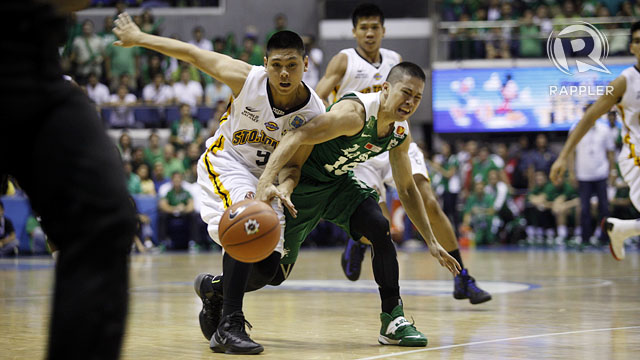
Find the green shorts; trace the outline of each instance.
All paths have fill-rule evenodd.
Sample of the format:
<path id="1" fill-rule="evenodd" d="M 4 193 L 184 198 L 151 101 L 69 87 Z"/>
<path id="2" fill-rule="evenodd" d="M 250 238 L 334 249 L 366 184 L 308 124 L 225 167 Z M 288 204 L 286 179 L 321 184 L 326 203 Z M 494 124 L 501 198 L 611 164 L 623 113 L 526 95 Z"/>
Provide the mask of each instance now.
<path id="1" fill-rule="evenodd" d="M 288 211 L 285 211 L 286 222 L 284 238 L 284 256 L 281 261 L 282 265 L 295 263 L 301 244 L 316 226 L 321 219 L 334 223 L 349 233 L 353 239 L 359 239 L 362 235 L 350 230 L 350 218 L 360 204 L 369 197 L 374 198 L 377 203 L 378 197 L 377 192 L 355 178 L 354 173 L 350 172 L 330 182 L 318 182 L 312 179 L 301 177 L 300 181 L 292 194 L 291 199 L 298 212 L 297 218 L 293 218 Z"/>

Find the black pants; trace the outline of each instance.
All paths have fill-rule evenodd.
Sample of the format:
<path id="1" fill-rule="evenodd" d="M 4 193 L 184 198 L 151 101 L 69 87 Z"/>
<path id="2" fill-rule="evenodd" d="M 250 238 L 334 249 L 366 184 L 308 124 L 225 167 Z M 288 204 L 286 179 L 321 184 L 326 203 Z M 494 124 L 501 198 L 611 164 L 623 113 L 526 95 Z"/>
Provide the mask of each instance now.
<path id="1" fill-rule="evenodd" d="M 582 244 L 588 244 L 590 236 L 593 232 L 593 228 L 591 212 L 591 205 L 590 201 L 592 196 L 596 194 L 598 201 L 598 220 L 597 224 L 599 224 L 603 217 L 609 216 L 609 204 L 607 194 L 607 179 L 596 181 L 578 181 L 578 191 L 580 196 L 581 212 L 580 216 L 582 236 Z"/>
<path id="2" fill-rule="evenodd" d="M 26 1 L 7 1 L 0 4 L 0 12 L 7 14 L 8 20 L 0 25 L 0 31 L 14 29 L 12 36 L 0 43 L 0 50 L 3 54 L 0 64 L 0 153 L 4 157 L 0 163 L 0 173 L 13 175 L 29 197 L 33 209 L 41 215 L 43 228 L 60 251 L 56 269 L 48 355 L 49 359 L 114 359 L 119 356 L 127 310 L 128 252 L 135 230 L 135 212 L 129 201 L 121 164 L 114 145 L 107 137 L 94 109 L 80 89 L 62 79 L 57 57 L 57 42 L 61 37 L 61 21 L 54 16 L 51 8 Z"/>

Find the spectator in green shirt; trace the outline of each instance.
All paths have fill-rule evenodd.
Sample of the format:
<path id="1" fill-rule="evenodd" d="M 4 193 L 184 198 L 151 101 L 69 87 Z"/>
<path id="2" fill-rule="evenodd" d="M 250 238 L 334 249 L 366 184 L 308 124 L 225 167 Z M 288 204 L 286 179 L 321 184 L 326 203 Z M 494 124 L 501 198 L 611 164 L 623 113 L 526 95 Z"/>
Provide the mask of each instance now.
<path id="1" fill-rule="evenodd" d="M 178 172 L 182 174 L 185 170 L 182 162 L 176 155 L 174 146 L 171 144 L 167 144 L 164 146 L 163 157 L 164 171 L 167 178 L 171 177 L 173 173 Z"/>
<path id="2" fill-rule="evenodd" d="M 179 172 L 174 172 L 171 177 L 172 186 L 168 193 L 159 200 L 158 208 L 160 212 L 159 219 L 160 233 L 168 235 L 168 239 L 161 239 L 164 241 L 169 240 L 168 247 L 172 249 L 186 249 L 191 238 L 191 223 L 194 212 L 194 204 L 192 196 L 187 190 L 182 187 L 183 175 Z"/>
<path id="3" fill-rule="evenodd" d="M 148 141 L 148 145 L 144 149 L 144 159 L 147 164 L 153 165 L 159 161 L 163 162 L 163 150 L 160 146 L 160 137 L 156 132 L 152 132 L 149 136 Z"/>
<path id="4" fill-rule="evenodd" d="M 141 182 L 139 176 L 133 172 L 132 165 L 130 161 L 125 161 L 123 167 L 124 165 L 125 174 L 127 185 L 128 190 L 130 194 L 140 194 L 142 191 L 141 186 Z"/>
<path id="5" fill-rule="evenodd" d="M 473 191 L 466 201 L 463 213 L 463 226 L 471 228 L 475 235 L 475 243 L 479 245 L 493 244 L 496 239 L 496 234 L 495 211 L 493 207 L 494 200 L 494 196 L 485 192 L 485 183 L 482 181 L 476 181 L 473 185 Z"/>
<path id="6" fill-rule="evenodd" d="M 128 83 L 124 84 L 130 89 L 137 89 L 137 80 L 140 74 L 140 58 L 141 52 L 140 47 L 122 47 L 111 44 L 106 47 L 105 55 L 105 63 L 106 77 L 115 88 L 119 85 L 120 77 L 123 74 L 129 74 Z"/>

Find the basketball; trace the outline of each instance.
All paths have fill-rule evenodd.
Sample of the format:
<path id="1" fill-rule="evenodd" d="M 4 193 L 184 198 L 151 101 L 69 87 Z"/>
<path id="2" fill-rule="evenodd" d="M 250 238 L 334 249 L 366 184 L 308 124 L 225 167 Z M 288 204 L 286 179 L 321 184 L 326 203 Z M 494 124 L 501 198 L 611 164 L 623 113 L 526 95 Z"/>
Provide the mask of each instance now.
<path id="1" fill-rule="evenodd" d="M 227 253 L 236 260 L 248 263 L 254 263 L 263 260 L 271 254 L 278 243 L 281 233 L 281 227 L 277 214 L 271 206 L 261 201 L 249 199 L 234 204 L 225 211 L 220 222 L 218 231 L 221 244 Z"/>

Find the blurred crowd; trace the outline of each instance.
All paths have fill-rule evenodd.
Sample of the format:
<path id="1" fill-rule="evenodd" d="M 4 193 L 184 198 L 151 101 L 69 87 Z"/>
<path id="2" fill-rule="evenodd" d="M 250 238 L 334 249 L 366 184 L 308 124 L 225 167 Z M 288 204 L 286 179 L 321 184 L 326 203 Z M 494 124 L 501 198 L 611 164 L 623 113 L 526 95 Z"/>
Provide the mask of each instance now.
<path id="1" fill-rule="evenodd" d="M 189 106 L 191 113 L 203 126 L 208 127 L 211 120 L 217 121 L 229 100 L 232 91 L 225 85 L 187 63 L 138 47 L 125 48 L 112 45 L 116 38 L 112 31 L 114 19 L 128 6 L 125 2 L 118 2 L 114 14 L 105 17 L 102 24 L 96 24 L 90 19 L 79 21 L 72 16 L 68 38 L 61 51 L 65 71 L 84 89 L 101 114 L 107 126 L 111 128 L 139 128 L 170 127 L 177 119 L 170 116 L 179 112 L 176 108 L 185 104 Z M 194 25 L 189 39 L 183 39 L 177 34 L 171 34 L 172 38 L 188 42 L 202 49 L 222 53 L 254 65 L 263 65 L 264 46 L 272 34 L 287 28 L 287 18 L 283 13 L 274 17 L 274 28 L 264 36 L 259 34 L 255 26 L 249 25 L 239 41 L 233 32 L 209 37 L 202 26 Z M 304 81 L 313 88 L 319 79 L 319 67 L 322 61 L 322 52 L 314 46 L 314 37 L 309 35 L 303 37 L 310 57 L 310 70 L 305 75 Z M 163 20 L 154 18 L 151 8 L 145 8 L 141 13 L 132 17 L 142 31 L 161 36 Z"/>
<path id="2" fill-rule="evenodd" d="M 598 202 L 595 196 L 590 198 L 589 217 L 581 219 L 578 180 L 569 172 L 565 180 L 555 183 L 549 181 L 549 171 L 558 154 L 551 146 L 546 134 L 539 133 L 532 139 L 531 135 L 522 135 L 513 143 L 494 142 L 490 144 L 471 139 L 467 141 L 442 142 L 429 162 L 432 185 L 442 201 L 443 208 L 458 231 L 461 243 L 469 242 L 480 245 L 507 244 L 559 246 L 600 246 L 608 243 L 598 227 L 602 214 L 598 213 Z M 616 170 L 607 180 L 608 211 L 611 216 L 629 219 L 639 216 L 628 199 L 629 189 L 622 179 L 620 172 Z M 621 145 L 620 131 L 616 123 L 616 113 L 612 111 L 609 115 L 609 122 L 605 136 L 610 136 L 618 151 Z M 581 221 L 592 222 L 588 228 L 591 233 L 583 235 Z"/>
<path id="3" fill-rule="evenodd" d="M 571 20 L 589 21 L 593 17 L 606 18 L 615 16 L 622 17 L 620 22 L 593 23 L 595 27 L 602 31 L 609 40 L 609 55 L 627 55 L 630 38 L 628 31 L 634 18 L 640 17 L 640 0 L 607 0 L 603 1 L 587 0 L 514 0 L 510 1 L 500 0 L 475 0 L 471 1 L 453 0 L 443 0 L 442 5 L 442 21 L 458 22 L 444 28 L 449 47 L 449 60 L 485 58 L 489 59 L 502 58 L 527 58 L 546 57 L 546 39 L 553 30 L 561 30 L 564 26 L 554 25 L 554 21 Z M 471 25 L 475 21 L 499 21 L 495 24 L 485 23 Z"/>

